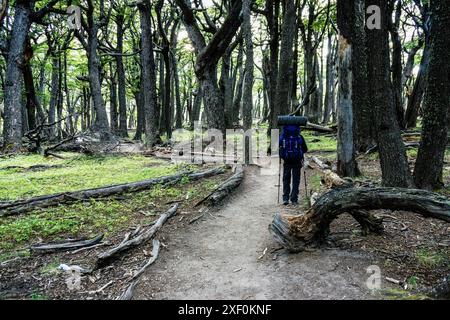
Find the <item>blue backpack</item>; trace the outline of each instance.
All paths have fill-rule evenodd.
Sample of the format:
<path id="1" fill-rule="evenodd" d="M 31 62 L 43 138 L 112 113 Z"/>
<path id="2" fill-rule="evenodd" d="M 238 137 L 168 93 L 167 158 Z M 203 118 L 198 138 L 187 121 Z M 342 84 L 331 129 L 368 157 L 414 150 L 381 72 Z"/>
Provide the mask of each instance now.
<path id="1" fill-rule="evenodd" d="M 300 134 L 300 128 L 297 126 L 286 126 L 283 130 L 282 136 L 280 138 L 280 157 L 284 160 L 290 162 L 299 162 L 303 161 L 304 157 L 304 150 L 302 149 L 303 143 L 303 139 Z"/>

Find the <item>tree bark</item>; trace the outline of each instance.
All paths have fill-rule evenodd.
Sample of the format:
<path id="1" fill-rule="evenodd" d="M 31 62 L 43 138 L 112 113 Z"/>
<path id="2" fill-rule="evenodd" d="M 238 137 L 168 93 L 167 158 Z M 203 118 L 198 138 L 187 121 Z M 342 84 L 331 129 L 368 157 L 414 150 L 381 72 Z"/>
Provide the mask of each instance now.
<path id="1" fill-rule="evenodd" d="M 110 140 L 111 135 L 107 113 L 105 103 L 103 99 L 101 88 L 101 63 L 98 54 L 98 49 L 99 43 L 98 36 L 99 26 L 94 17 L 94 11 L 95 9 L 92 1 L 88 1 L 87 13 L 88 27 L 87 34 L 88 32 L 88 43 L 87 47 L 88 51 L 88 61 L 89 79 L 90 89 L 93 100 L 93 104 L 95 112 L 95 123 L 92 129 L 100 134 L 101 140 Z"/>
<path id="2" fill-rule="evenodd" d="M 424 111 L 422 137 L 414 172 L 414 180 L 417 186 L 426 189 L 438 189 L 444 187 L 443 178 L 443 169 L 447 138 L 449 118 L 450 92 L 450 10 L 450 0 L 443 0 L 432 4 L 433 20 L 431 31 L 431 38 L 430 59 L 427 78 L 427 88 L 425 93 L 423 107 Z"/>
<path id="3" fill-rule="evenodd" d="M 15 4 L 15 11 L 14 20 L 11 33 L 11 40 L 9 44 L 9 50 L 7 58 L 7 63 L 5 79 L 4 123 L 3 127 L 4 145 L 3 147 L 5 152 L 18 152 L 22 144 L 22 101 L 21 97 L 22 91 L 22 71 L 21 69 L 24 64 L 24 56 L 27 37 L 31 24 L 32 2 L 25 0 L 17 0 Z"/>
<path id="4" fill-rule="evenodd" d="M 123 35 L 124 31 L 123 29 L 124 19 L 123 15 L 119 14 L 116 18 L 117 34 L 117 48 L 118 54 L 116 57 L 118 84 L 119 113 L 119 120 L 118 135 L 121 137 L 128 137 L 127 122 L 126 91 L 126 80 L 125 71 L 124 67 L 122 54 L 123 50 Z"/>
<path id="5" fill-rule="evenodd" d="M 357 66 L 352 66 L 352 47 L 353 43 L 352 34 L 353 21 L 355 20 L 355 14 L 354 1 L 337 0 L 337 8 L 339 35 L 339 81 L 338 108 L 337 112 L 338 116 L 338 142 L 337 153 L 338 159 L 337 164 L 338 174 L 342 176 L 354 177 L 360 174 L 359 172 L 356 160 L 356 154 L 354 141 L 353 122 L 353 86 L 353 68 Z"/>
<path id="6" fill-rule="evenodd" d="M 397 4 L 395 7 L 396 1 L 391 0 L 389 6 L 390 17 L 389 28 L 391 36 L 393 50 L 392 55 L 392 67 L 391 65 L 393 87 L 394 101 L 397 118 L 400 128 L 401 129 L 406 129 L 405 116 L 403 105 L 403 96 L 402 75 L 403 71 L 402 64 L 402 46 L 399 31 L 402 8 L 402 0 L 397 0 Z M 393 14 L 396 18 L 392 19 Z"/>
<path id="7" fill-rule="evenodd" d="M 368 99 L 369 92 L 368 61 L 368 54 L 366 45 L 365 16 L 365 0 L 354 0 L 354 11 L 352 52 L 353 78 L 353 90 L 352 95 L 353 103 L 355 143 L 357 151 L 364 152 L 375 145 L 375 135 L 373 123 L 374 115 L 373 111 L 370 107 Z"/>
<path id="8" fill-rule="evenodd" d="M 295 30 L 296 32 L 296 13 L 295 0 L 286 0 L 285 3 L 284 14 L 282 28 L 279 65 L 278 71 L 276 103 L 275 111 L 279 111 L 281 114 L 286 115 L 290 113 L 290 80 L 292 69 L 293 49 Z"/>
<path id="9" fill-rule="evenodd" d="M 243 127 L 245 131 L 251 129 L 253 120 L 252 114 L 253 108 L 253 94 L 254 68 L 253 49 L 253 45 L 251 23 L 251 0 L 243 0 L 243 23 L 242 27 L 243 31 L 243 36 L 245 43 L 246 54 L 245 71 L 245 77 L 243 89 Z"/>
<path id="10" fill-rule="evenodd" d="M 390 56 L 388 22 L 389 20 L 387 2 L 383 0 L 369 0 L 367 5 L 377 5 L 381 10 L 381 30 L 375 29 L 371 30 L 367 29 L 368 54 L 371 57 L 368 64 L 368 78 L 372 81 L 369 91 L 369 100 L 373 111 L 377 134 L 377 139 L 379 150 L 383 185 L 391 187 L 410 187 L 412 184 L 412 179 L 410 174 L 407 160 L 405 147 L 401 137 L 399 126 L 396 117 L 391 78 L 390 77 Z"/>
<path id="11" fill-rule="evenodd" d="M 141 55 L 142 75 L 143 101 L 143 106 L 145 118 L 145 145 L 152 148 L 160 139 L 158 131 L 158 120 L 156 112 L 157 108 L 156 85 L 156 74 L 153 47 L 153 39 L 151 25 L 151 6 L 149 0 L 144 0 L 138 6 L 140 14 L 141 32 L 141 44 L 142 48 Z"/>

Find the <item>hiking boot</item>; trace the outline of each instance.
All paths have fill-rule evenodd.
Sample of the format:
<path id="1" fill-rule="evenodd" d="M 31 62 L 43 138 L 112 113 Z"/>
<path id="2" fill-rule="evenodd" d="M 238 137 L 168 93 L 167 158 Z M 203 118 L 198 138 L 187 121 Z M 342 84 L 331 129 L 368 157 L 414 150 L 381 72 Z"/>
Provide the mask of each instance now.
<path id="1" fill-rule="evenodd" d="M 285 206 L 286 206 L 290 203 L 288 201 L 284 201 L 283 204 Z"/>
<path id="2" fill-rule="evenodd" d="M 292 201 L 292 205 L 294 206 L 298 206 L 300 204 L 296 201 Z"/>

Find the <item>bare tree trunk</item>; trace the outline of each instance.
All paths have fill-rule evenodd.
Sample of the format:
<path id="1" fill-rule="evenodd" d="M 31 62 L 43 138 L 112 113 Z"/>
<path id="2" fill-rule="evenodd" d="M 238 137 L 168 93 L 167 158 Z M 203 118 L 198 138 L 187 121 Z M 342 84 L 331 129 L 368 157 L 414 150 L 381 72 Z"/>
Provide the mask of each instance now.
<path id="1" fill-rule="evenodd" d="M 126 87 L 126 80 L 122 54 L 123 50 L 123 32 L 124 16 L 120 14 L 116 16 L 117 34 L 117 48 L 118 54 L 116 58 L 117 69 L 118 83 L 119 112 L 119 124 L 118 133 L 120 137 L 128 137 L 127 124 Z"/>
<path id="2" fill-rule="evenodd" d="M 242 43 L 239 47 L 237 59 L 236 67 L 238 71 L 238 79 L 236 85 L 236 90 L 235 90 L 232 110 L 230 111 L 231 115 L 231 125 L 237 125 L 239 122 L 240 107 L 242 102 L 243 89 L 243 85 L 245 76 L 243 64 L 243 47 Z"/>
<path id="3" fill-rule="evenodd" d="M 95 112 L 95 123 L 92 129 L 100 134 L 100 138 L 103 140 L 108 140 L 111 138 L 111 134 L 106 109 L 101 90 L 101 65 L 98 53 L 98 33 L 99 27 L 94 18 L 94 7 L 91 1 L 88 1 L 88 9 L 87 13 L 89 29 L 88 30 L 88 64 L 89 76 L 90 90 L 93 100 L 93 104 Z"/>
<path id="4" fill-rule="evenodd" d="M 353 1 L 338 0 L 337 4 L 337 8 L 339 35 L 339 81 L 338 108 L 337 112 L 338 116 L 338 143 L 337 152 L 338 160 L 337 169 L 340 176 L 356 177 L 359 173 L 356 159 L 356 154 L 354 141 L 353 124 L 353 92 L 352 87 L 353 81 L 352 48 L 353 41 L 352 36 L 353 22 L 355 18 L 355 11 Z"/>
<path id="5" fill-rule="evenodd" d="M 294 37 L 296 26 L 296 13 L 295 0 L 286 0 L 285 4 L 283 20 L 280 53 L 280 58 L 278 71 L 276 105 L 275 111 L 279 111 L 280 113 L 285 115 L 290 113 L 290 109 L 289 105 L 290 99 L 290 77 L 292 70 L 293 48 Z"/>
<path id="6" fill-rule="evenodd" d="M 280 0 L 267 0 L 266 2 L 267 20 L 270 37 L 269 49 L 270 53 L 268 69 L 269 89 L 270 90 L 269 97 L 269 106 L 271 118 L 269 130 L 274 129 L 278 127 L 278 117 L 280 114 L 280 110 L 276 103 L 277 91 L 278 68 L 279 50 L 279 20 Z"/>
<path id="7" fill-rule="evenodd" d="M 328 36 L 327 47 L 328 49 L 326 61 L 326 75 L 325 98 L 325 104 L 324 117 L 323 124 L 326 125 L 330 122 L 331 112 L 333 108 L 334 98 L 334 74 L 333 51 L 333 44 L 332 35 L 329 31 Z"/>
<path id="8" fill-rule="evenodd" d="M 51 87 L 48 118 L 48 123 L 55 123 L 56 119 L 56 108 L 59 98 L 59 93 L 58 89 L 60 69 L 59 58 L 56 53 L 52 53 L 52 68 Z M 47 129 L 49 139 L 55 139 L 56 133 L 53 126 Z"/>
<path id="9" fill-rule="evenodd" d="M 392 67 L 391 65 L 392 73 L 393 88 L 395 108 L 397 116 L 397 120 L 401 129 L 406 129 L 405 114 L 403 106 L 402 68 L 402 46 L 399 32 L 400 22 L 402 10 L 402 0 L 397 0 L 397 6 L 395 6 L 395 1 L 391 0 L 389 9 L 391 18 L 389 24 L 389 29 L 391 36 L 393 48 L 392 57 Z M 395 10 L 395 20 L 391 19 L 394 12 L 394 6 Z"/>
<path id="10" fill-rule="evenodd" d="M 422 103 L 423 96 L 426 85 L 426 76 L 429 64 L 430 56 L 430 46 L 431 48 L 430 40 L 425 40 L 425 45 L 420 66 L 419 72 L 416 79 L 412 93 L 408 100 L 408 103 L 406 111 L 406 124 L 407 128 L 415 128 L 417 123 L 417 119 L 419 115 L 420 107 Z"/>
<path id="11" fill-rule="evenodd" d="M 252 126 L 253 94 L 254 65 L 253 52 L 253 46 L 251 24 L 251 0 L 243 0 L 243 35 L 245 42 L 246 55 L 245 70 L 245 77 L 243 91 L 243 124 L 244 130 L 249 130 Z"/>
<path id="12" fill-rule="evenodd" d="M 110 112 L 111 132 L 115 134 L 118 130 L 118 121 L 117 102 L 117 84 L 116 75 L 114 71 L 113 70 L 113 64 L 114 63 L 110 62 Z"/>
<path id="13" fill-rule="evenodd" d="M 432 2 L 433 22 L 431 29 L 431 39 L 430 59 L 427 78 L 427 87 L 424 98 L 424 114 L 422 134 L 422 139 L 415 167 L 414 176 L 415 183 L 418 187 L 432 190 L 444 187 L 443 178 L 443 170 L 445 151 L 447 143 L 448 123 L 450 117 L 449 110 L 450 84 L 449 80 L 450 70 L 450 10 L 450 0 L 442 0 L 441 2 Z"/>
<path id="14" fill-rule="evenodd" d="M 365 0 L 354 0 L 355 19 L 353 23 L 352 62 L 353 66 L 353 93 L 352 97 L 353 101 L 354 125 L 356 151 L 364 152 L 375 145 L 375 132 L 373 122 L 374 113 L 368 101 L 369 91 L 369 81 L 367 65 L 368 63 L 368 53 L 366 45 L 365 16 Z"/>
<path id="15" fill-rule="evenodd" d="M 144 0 L 138 7 L 139 9 L 141 22 L 141 44 L 142 48 L 141 55 L 142 75 L 143 101 L 145 120 L 145 142 L 147 146 L 151 147 L 160 141 L 158 130 L 158 121 L 156 113 L 157 108 L 156 85 L 156 75 L 153 48 L 153 44 L 151 24 L 151 6 L 149 0 Z"/>
<path id="16" fill-rule="evenodd" d="M 387 2 L 383 0 L 369 0 L 367 5 L 376 5 L 380 7 L 381 11 L 381 30 L 367 30 L 368 55 L 371 57 L 368 64 L 368 78 L 372 80 L 369 99 L 374 115 L 377 133 L 377 139 L 379 150 L 382 173 L 382 181 L 385 186 L 398 187 L 412 187 L 412 181 L 408 165 L 405 148 L 396 119 L 394 100 L 390 75 L 390 59 L 389 38 L 388 23 L 389 19 Z"/>
<path id="17" fill-rule="evenodd" d="M 21 98 L 22 90 L 22 72 L 21 68 L 23 64 L 26 42 L 29 30 L 31 25 L 31 21 L 32 3 L 26 0 L 17 0 L 15 6 L 15 12 L 14 21 L 12 26 L 11 37 L 8 54 L 5 81 L 5 100 L 3 134 L 4 138 L 4 152 L 17 152 L 21 148 L 22 142 L 22 102 Z"/>

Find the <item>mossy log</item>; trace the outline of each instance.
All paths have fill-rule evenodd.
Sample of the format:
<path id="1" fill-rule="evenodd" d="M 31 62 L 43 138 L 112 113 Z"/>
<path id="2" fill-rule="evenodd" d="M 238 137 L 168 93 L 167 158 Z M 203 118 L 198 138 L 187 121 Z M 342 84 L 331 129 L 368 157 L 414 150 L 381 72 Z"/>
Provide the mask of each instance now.
<path id="1" fill-rule="evenodd" d="M 422 190 L 393 188 L 345 188 L 331 191 L 322 196 L 305 214 L 296 216 L 281 214 L 277 214 L 269 228 L 276 240 L 291 252 L 298 252 L 309 246 L 316 246 L 324 243 L 329 232 L 330 225 L 340 214 L 349 213 L 365 228 L 377 230 L 381 221 L 375 221 L 372 215 L 363 216 L 370 210 L 376 210 L 380 209 L 409 211 L 448 222 L 450 222 L 450 199 L 434 193 Z"/>

